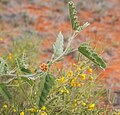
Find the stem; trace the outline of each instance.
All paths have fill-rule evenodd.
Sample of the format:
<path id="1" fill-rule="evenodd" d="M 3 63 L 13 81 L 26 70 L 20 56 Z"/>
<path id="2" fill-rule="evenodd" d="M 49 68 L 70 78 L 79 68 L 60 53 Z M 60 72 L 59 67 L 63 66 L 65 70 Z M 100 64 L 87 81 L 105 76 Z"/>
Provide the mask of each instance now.
<path id="1" fill-rule="evenodd" d="M 25 77 L 30 79 L 35 80 L 35 78 L 32 78 L 40 74 L 42 72 L 40 71 L 39 71 L 33 74 L 23 75 L 19 75 L 19 77 Z M 15 77 L 7 82 L 9 82 L 18 77 L 17 74 L 3 74 L 1 75 L 0 76 L 1 77 Z"/>

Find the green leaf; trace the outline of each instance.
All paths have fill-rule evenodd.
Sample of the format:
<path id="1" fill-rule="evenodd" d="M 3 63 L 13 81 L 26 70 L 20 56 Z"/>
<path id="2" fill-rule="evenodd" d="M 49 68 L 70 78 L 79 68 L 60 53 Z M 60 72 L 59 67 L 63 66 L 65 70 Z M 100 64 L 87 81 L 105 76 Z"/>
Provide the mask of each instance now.
<path id="1" fill-rule="evenodd" d="M 25 67 L 22 67 L 20 68 L 22 72 L 31 74 L 32 73 L 30 69 L 26 69 Z"/>
<path id="2" fill-rule="evenodd" d="M 2 83 L 0 83 L 0 93 L 3 97 L 11 102 L 12 101 L 12 97 L 10 93 L 7 88 L 6 84 Z"/>
<path id="3" fill-rule="evenodd" d="M 4 74 L 9 72 L 10 71 L 9 67 L 7 63 L 4 59 L 0 57 L 0 74 Z"/>
<path id="4" fill-rule="evenodd" d="M 82 43 L 78 49 L 79 53 L 80 52 L 86 57 L 95 63 L 101 68 L 103 69 L 106 68 L 106 65 L 102 58 L 98 56 L 98 54 L 92 50 L 92 48 L 86 43 Z"/>
<path id="5" fill-rule="evenodd" d="M 39 99 L 37 100 L 39 108 L 40 106 L 41 108 L 44 104 L 50 91 L 51 90 L 53 85 L 54 85 L 55 78 L 50 74 L 44 75 L 46 74 L 44 74 L 41 79 L 40 85 L 39 88 Z"/>
<path id="6" fill-rule="evenodd" d="M 25 77 L 21 77 L 22 81 L 26 82 L 31 86 L 32 86 L 34 82 L 32 82 L 34 81 L 30 79 Z"/>
<path id="7" fill-rule="evenodd" d="M 61 31 L 58 35 L 57 39 L 53 46 L 54 54 L 54 56 L 55 58 L 62 54 L 64 49 L 64 39 L 62 34 Z"/>

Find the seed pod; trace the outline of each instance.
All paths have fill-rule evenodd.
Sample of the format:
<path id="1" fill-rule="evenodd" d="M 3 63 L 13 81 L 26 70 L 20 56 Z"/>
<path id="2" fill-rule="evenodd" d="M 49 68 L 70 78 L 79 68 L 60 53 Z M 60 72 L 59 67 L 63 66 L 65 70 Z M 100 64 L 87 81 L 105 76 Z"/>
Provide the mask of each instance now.
<path id="1" fill-rule="evenodd" d="M 80 25 L 78 21 L 78 18 L 76 9 L 74 4 L 71 0 L 69 3 L 69 7 L 70 19 L 72 27 L 73 30 L 77 30 L 78 31 L 80 27 Z"/>

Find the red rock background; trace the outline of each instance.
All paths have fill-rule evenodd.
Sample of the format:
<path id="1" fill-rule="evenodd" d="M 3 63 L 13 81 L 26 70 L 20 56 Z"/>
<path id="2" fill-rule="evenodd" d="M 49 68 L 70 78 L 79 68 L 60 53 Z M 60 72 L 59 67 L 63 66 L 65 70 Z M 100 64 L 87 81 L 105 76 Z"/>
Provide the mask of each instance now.
<path id="1" fill-rule="evenodd" d="M 1 0 L 0 3 L 0 34 L 1 32 L 0 37 L 4 34 L 4 39 L 2 44 L 6 47 L 11 38 L 16 36 L 20 34 L 25 31 L 35 31 L 39 32 L 40 38 L 42 41 L 42 45 L 40 46 L 41 52 L 40 56 L 40 60 L 44 61 L 49 58 L 50 58 L 52 51 L 52 45 L 56 38 L 59 31 L 61 31 L 65 37 L 65 42 L 70 35 L 71 29 L 71 28 L 69 20 L 68 9 L 67 1 L 70 1 L 68 0 Z M 81 41 L 85 41 L 87 39 L 94 40 L 96 45 L 96 41 L 100 40 L 101 42 L 98 43 L 97 47 L 100 48 L 104 42 L 105 53 L 104 51 L 103 55 L 102 55 L 104 59 L 108 64 L 108 66 L 106 70 L 102 72 L 103 73 L 99 76 L 104 79 L 105 79 L 105 82 L 108 87 L 114 89 L 114 90 L 119 89 L 120 89 L 120 1 L 118 0 L 84 0 L 80 1 L 78 0 L 74 0 L 75 4 L 76 4 L 79 18 L 81 24 L 85 23 L 87 21 L 91 23 L 91 25 L 86 29 L 82 32 L 81 32 L 77 38 L 75 38 L 74 46 L 78 46 L 79 45 Z M 65 65 L 66 64 L 73 62 L 75 57 L 74 55 L 69 55 L 65 61 Z"/>

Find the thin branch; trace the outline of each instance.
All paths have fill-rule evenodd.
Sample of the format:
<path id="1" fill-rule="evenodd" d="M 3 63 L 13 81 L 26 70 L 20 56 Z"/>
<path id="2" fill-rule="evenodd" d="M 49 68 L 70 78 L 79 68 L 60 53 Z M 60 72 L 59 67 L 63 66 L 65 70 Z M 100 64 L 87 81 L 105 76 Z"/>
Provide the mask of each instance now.
<path id="1" fill-rule="evenodd" d="M 33 74 L 23 75 L 19 75 L 20 78 L 21 77 L 25 77 L 30 79 L 35 80 L 35 78 L 33 78 L 41 73 L 41 71 L 39 71 Z M 19 76 L 17 74 L 3 74 L 1 75 L 0 76 L 1 77 L 12 77 L 16 78 Z"/>

